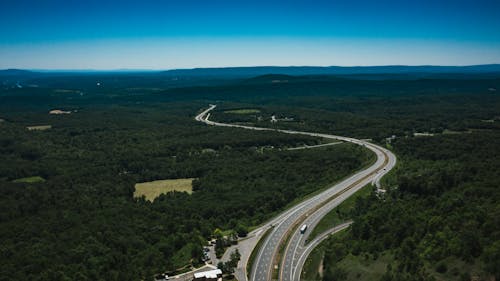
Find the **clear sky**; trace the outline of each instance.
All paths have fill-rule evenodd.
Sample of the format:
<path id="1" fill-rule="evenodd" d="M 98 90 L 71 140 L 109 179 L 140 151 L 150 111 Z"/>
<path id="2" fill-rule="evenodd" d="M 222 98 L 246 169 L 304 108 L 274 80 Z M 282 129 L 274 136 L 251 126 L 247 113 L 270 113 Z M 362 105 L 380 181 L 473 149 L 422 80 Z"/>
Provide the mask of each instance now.
<path id="1" fill-rule="evenodd" d="M 163 69 L 201 67 L 271 65 L 384 65 L 397 64 L 420 65 L 460 65 L 500 63 L 500 0 L 332 0 L 328 1 L 300 0 L 206 0 L 120 1 L 90 0 L 0 0 L 0 68 L 56 69 Z"/>

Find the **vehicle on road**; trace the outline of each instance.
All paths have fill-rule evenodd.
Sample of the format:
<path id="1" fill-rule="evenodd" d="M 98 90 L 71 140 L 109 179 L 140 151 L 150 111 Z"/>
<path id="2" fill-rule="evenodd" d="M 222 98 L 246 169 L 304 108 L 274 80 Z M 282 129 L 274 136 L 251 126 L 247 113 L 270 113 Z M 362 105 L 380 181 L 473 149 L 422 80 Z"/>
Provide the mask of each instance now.
<path id="1" fill-rule="evenodd" d="M 303 234 L 304 234 L 307 229 L 307 225 L 305 223 L 300 229 L 300 233 Z"/>

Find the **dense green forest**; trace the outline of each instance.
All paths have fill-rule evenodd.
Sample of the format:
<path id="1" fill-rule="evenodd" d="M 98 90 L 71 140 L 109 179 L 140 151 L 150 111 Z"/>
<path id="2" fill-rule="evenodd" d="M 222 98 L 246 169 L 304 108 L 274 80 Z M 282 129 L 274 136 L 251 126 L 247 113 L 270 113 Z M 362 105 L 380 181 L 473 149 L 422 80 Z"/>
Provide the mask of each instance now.
<path id="1" fill-rule="evenodd" d="M 382 255 L 386 269 L 380 280 L 471 280 L 471 277 L 480 278 L 475 280 L 489 280 L 490 276 L 500 277 L 500 204 L 499 175 L 500 168 L 499 131 L 479 131 L 470 133 L 406 139 L 399 139 L 394 142 L 394 149 L 401 162 L 397 171 L 389 181 L 391 187 L 382 199 L 374 193 L 370 197 L 358 200 L 352 215 L 354 223 L 348 235 L 332 238 L 322 247 L 325 252 L 324 263 L 325 267 L 323 280 L 353 280 L 359 279 L 364 272 L 357 271 L 351 260 L 376 262 Z M 344 259 L 351 261 L 346 263 Z"/>
<path id="2" fill-rule="evenodd" d="M 500 104 L 499 95 L 496 89 L 500 88 L 500 79 L 470 80 L 427 80 L 405 81 L 355 81 L 342 79 L 338 80 L 316 80 L 300 80 L 287 83 L 250 84 L 244 90 L 247 95 L 239 95 L 238 104 L 231 100 L 218 109 L 219 113 L 227 108 L 253 107 L 260 109 L 261 113 L 244 115 L 238 114 L 212 114 L 215 119 L 227 122 L 248 122 L 263 126 L 272 126 L 280 128 L 292 128 L 300 130 L 321 131 L 362 138 L 371 138 L 378 142 L 393 135 L 402 136 L 425 132 L 434 133 L 465 131 L 472 128 L 481 129 L 498 129 L 500 124 L 486 121 L 500 118 Z M 240 85 L 220 87 L 229 93 L 238 93 Z M 268 121 L 273 114 L 279 119 L 290 119 L 272 124 Z M 259 78 L 269 82 L 271 78 Z"/>
<path id="3" fill-rule="evenodd" d="M 0 225 L 2 272 L 0 280 L 15 280 L 27 278 L 37 280 L 135 280 L 152 276 L 157 273 L 180 268 L 191 262 L 195 265 L 201 262 L 203 246 L 217 228 L 224 230 L 240 230 L 260 223 L 295 200 L 330 184 L 358 169 L 372 160 L 372 155 L 357 146 L 347 144 L 316 150 L 288 151 L 283 148 L 319 143 L 318 139 L 302 136 L 293 136 L 269 132 L 251 132 L 243 130 L 211 127 L 195 122 L 193 117 L 206 103 L 172 103 L 139 105 L 100 104 L 94 105 L 82 104 L 77 111 L 66 115 L 49 115 L 47 111 L 23 110 L 22 106 L 6 108 L 0 128 L 0 153 L 3 160 L 0 164 Z M 133 198 L 134 184 L 148 180 L 195 177 L 192 195 L 176 192 L 161 196 L 153 202 Z M 25 126 L 49 124 L 53 127 L 44 131 L 27 130 Z M 44 181 L 22 183 L 15 180 L 36 176 Z"/>
<path id="4" fill-rule="evenodd" d="M 383 280 L 429 280 L 434 277 L 446 280 L 467 279 L 468 268 L 496 275 L 500 254 L 498 222 L 498 151 L 500 104 L 499 78 L 455 79 L 364 80 L 322 76 L 304 77 L 266 76 L 236 81 L 212 80 L 172 82 L 150 78 L 128 77 L 119 79 L 89 75 L 84 77 L 33 78 L 22 83 L 33 87 L 5 87 L 0 89 L 0 198 L 1 280 L 33 279 L 38 280 L 136 280 L 182 267 L 188 263 L 197 264 L 201 261 L 202 247 L 217 228 L 230 231 L 257 225 L 297 200 L 349 174 L 371 161 L 373 157 L 360 147 L 345 144 L 312 150 L 288 151 L 284 148 L 321 142 L 315 138 L 207 126 L 194 122 L 193 116 L 210 103 L 219 104 L 212 118 L 223 121 L 324 132 L 370 139 L 385 145 L 387 137 L 395 136 L 389 145 L 399 158 L 398 170 L 387 181 L 391 189 L 382 201 L 374 196 L 359 201 L 352 215 L 356 220 L 349 234 L 327 243 L 325 259 L 325 280 L 337 280 L 349 271 L 331 263 L 352 255 L 375 260 L 381 255 L 393 256 L 394 260 L 388 268 Z M 193 195 L 176 192 L 161 196 L 153 202 L 133 198 L 134 184 L 145 180 L 195 178 Z M 259 109 L 249 114 L 234 114 L 227 109 Z M 51 109 L 69 110 L 72 114 L 48 115 Z M 25 129 L 37 125 L 52 125 L 50 129 L 41 131 Z M 414 133 L 433 133 L 433 137 L 414 137 Z M 452 265 L 458 261 L 473 265 L 460 268 Z M 32 183 L 15 181 L 31 177 Z M 279 122 L 269 122 L 273 114 Z"/>

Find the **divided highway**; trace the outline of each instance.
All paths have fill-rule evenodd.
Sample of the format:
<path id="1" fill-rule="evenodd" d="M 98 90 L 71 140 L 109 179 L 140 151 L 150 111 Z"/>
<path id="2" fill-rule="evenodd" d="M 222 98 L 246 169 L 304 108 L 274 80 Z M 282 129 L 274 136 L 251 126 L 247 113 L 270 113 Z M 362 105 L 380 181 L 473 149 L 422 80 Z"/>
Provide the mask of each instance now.
<path id="1" fill-rule="evenodd" d="M 347 137 L 318 133 L 276 129 L 215 122 L 209 120 L 210 112 L 217 106 L 212 105 L 194 118 L 208 125 L 264 131 L 275 131 L 283 133 L 305 135 L 348 142 L 363 146 L 375 153 L 377 160 L 371 166 L 360 171 L 320 193 L 304 201 L 285 211 L 275 218 L 250 233 L 249 237 L 240 250 L 242 257 L 239 268 L 237 268 L 236 275 L 239 281 L 247 280 L 246 265 L 251 252 L 266 230 L 270 231 L 257 253 L 250 274 L 250 279 L 255 281 L 280 280 L 300 280 L 300 276 L 305 260 L 312 249 L 323 239 L 327 237 L 329 233 L 320 234 L 312 243 L 306 244 L 307 239 L 309 234 L 322 217 L 350 196 L 367 184 L 372 183 L 379 186 L 381 177 L 387 173 L 395 166 L 396 160 L 395 155 L 383 147 L 361 140 Z M 304 223 L 308 226 L 307 231 L 303 234 L 298 230 Z M 348 223 L 329 230 L 335 232 L 348 226 Z"/>

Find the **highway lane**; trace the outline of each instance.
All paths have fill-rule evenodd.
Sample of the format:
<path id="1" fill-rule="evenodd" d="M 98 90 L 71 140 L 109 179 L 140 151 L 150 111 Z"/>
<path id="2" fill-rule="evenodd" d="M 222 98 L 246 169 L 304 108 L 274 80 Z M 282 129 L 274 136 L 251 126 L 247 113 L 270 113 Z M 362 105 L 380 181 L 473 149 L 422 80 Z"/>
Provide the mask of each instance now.
<path id="1" fill-rule="evenodd" d="M 391 156 L 383 150 L 383 165 L 379 167 L 376 171 L 354 182 L 343 182 L 347 184 L 342 192 L 338 193 L 334 198 L 326 203 L 314 212 L 302 220 L 300 223 L 308 225 L 309 231 L 301 235 L 299 231 L 294 232 L 285 250 L 284 257 L 282 260 L 280 270 L 279 280 L 300 280 L 300 274 L 302 270 L 303 263 L 300 263 L 299 258 L 304 256 L 304 251 L 306 251 L 306 245 L 309 235 L 323 217 L 353 194 L 368 184 L 373 183 L 380 187 L 380 180 L 383 175 L 393 168 L 396 162 L 396 158 Z"/>
<path id="2" fill-rule="evenodd" d="M 346 199 L 363 187 L 371 182 L 373 176 L 378 173 L 375 171 L 360 178 L 354 177 L 350 180 L 343 181 L 336 186 L 342 188 L 333 196 L 331 200 L 327 201 L 315 209 L 306 216 L 299 220 L 301 225 L 305 224 L 308 226 L 308 230 L 303 234 L 296 230 L 292 231 L 291 237 L 285 249 L 281 263 L 279 278 L 279 280 L 299 280 L 301 277 L 294 274 L 297 269 L 296 259 L 301 255 L 306 242 L 311 231 L 319 222 L 322 218 Z M 384 155 L 382 159 L 384 165 L 389 161 Z"/>
<path id="3" fill-rule="evenodd" d="M 297 268 L 297 259 L 304 250 L 304 236 L 297 236 L 296 229 L 301 223 L 305 221 L 314 225 L 329 211 L 363 186 L 370 182 L 378 183 L 381 177 L 392 169 L 396 161 L 395 157 L 389 150 L 362 140 L 334 135 L 288 130 L 255 127 L 242 125 L 221 123 L 208 120 L 211 112 L 216 106 L 211 104 L 210 107 L 195 117 L 196 120 L 210 125 L 264 131 L 276 131 L 284 133 L 306 135 L 349 142 L 364 146 L 376 154 L 377 159 L 373 165 L 357 173 L 317 195 L 308 199 L 284 212 L 272 220 L 263 225 L 249 234 L 250 237 L 256 237 L 253 248 L 257 242 L 259 237 L 269 227 L 274 226 L 272 230 L 258 251 L 251 274 L 251 280 L 272 280 L 274 268 L 280 268 L 279 273 L 280 280 L 292 280 L 300 277 L 291 268 Z M 240 281 L 246 280 L 246 265 L 250 253 L 242 253 L 242 258 L 237 275 Z M 281 266 L 277 260 L 278 248 L 288 236 L 292 235 L 286 248 Z"/>
<path id="4" fill-rule="evenodd" d="M 297 264 L 294 269 L 294 275 L 296 278 L 296 280 L 300 280 L 300 276 L 303 267 L 309 255 L 312 251 L 316 247 L 322 242 L 328 238 L 332 235 L 349 227 L 353 223 L 350 221 L 338 225 L 320 234 L 316 237 L 303 248 L 301 254 L 298 258 Z"/>
<path id="5" fill-rule="evenodd" d="M 315 145 L 309 145 L 311 146 L 305 145 L 306 146 L 297 147 L 287 148 L 286 150 L 292 151 L 297 150 L 301 150 L 315 148 L 329 146 L 340 144 L 343 142 L 330 142 L 332 143 L 327 143 Z"/>

